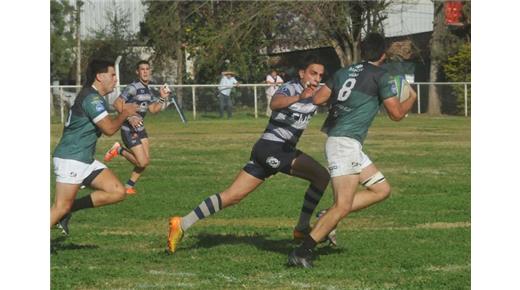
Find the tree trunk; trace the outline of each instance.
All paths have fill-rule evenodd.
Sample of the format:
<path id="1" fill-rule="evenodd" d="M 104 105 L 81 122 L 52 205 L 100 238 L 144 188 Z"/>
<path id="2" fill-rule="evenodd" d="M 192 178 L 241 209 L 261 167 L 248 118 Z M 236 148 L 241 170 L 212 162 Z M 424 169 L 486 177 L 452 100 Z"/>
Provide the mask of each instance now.
<path id="1" fill-rule="evenodd" d="M 184 69 L 184 55 L 182 45 L 182 25 L 181 21 L 182 13 L 181 14 L 182 3 L 177 2 L 175 13 L 175 30 L 176 32 L 175 50 L 177 65 L 176 71 L 177 77 L 176 83 L 180 85 L 183 83 Z M 178 103 L 181 108 L 183 107 L 183 97 L 182 88 L 178 88 L 176 91 L 176 95 L 178 100 Z"/>
<path id="2" fill-rule="evenodd" d="M 429 87 L 428 109 L 427 112 L 428 114 L 433 116 L 437 116 L 441 114 L 441 104 L 436 85 L 432 84 Z M 436 61 L 432 60 L 430 66 L 430 82 L 436 82 L 439 68 L 440 65 L 438 61 Z"/>
<path id="3" fill-rule="evenodd" d="M 434 5 L 434 24 L 431 42 L 431 53 L 430 76 L 430 82 L 436 82 L 437 80 L 438 72 L 440 67 L 440 63 L 438 55 L 438 51 L 443 49 L 441 42 L 443 19 L 443 7 L 441 2 L 435 2 Z M 429 94 L 427 114 L 434 116 L 441 114 L 441 104 L 439 96 L 437 92 L 436 85 L 429 85 Z"/>
<path id="4" fill-rule="evenodd" d="M 353 58 L 353 63 L 357 63 L 361 61 L 361 55 L 360 44 L 360 40 L 358 40 L 353 42 L 353 48 L 352 52 Z"/>
<path id="5" fill-rule="evenodd" d="M 345 67 L 346 66 L 348 62 L 348 58 L 343 50 L 343 49 L 336 40 L 332 40 L 332 45 L 340 61 L 341 65 L 341 67 Z"/>
<path id="6" fill-rule="evenodd" d="M 84 3 L 81 1 L 77 1 L 76 6 L 77 4 L 76 11 L 76 85 L 81 85 L 81 48 L 80 29 L 81 21 L 80 17 L 81 13 L 81 7 Z"/>

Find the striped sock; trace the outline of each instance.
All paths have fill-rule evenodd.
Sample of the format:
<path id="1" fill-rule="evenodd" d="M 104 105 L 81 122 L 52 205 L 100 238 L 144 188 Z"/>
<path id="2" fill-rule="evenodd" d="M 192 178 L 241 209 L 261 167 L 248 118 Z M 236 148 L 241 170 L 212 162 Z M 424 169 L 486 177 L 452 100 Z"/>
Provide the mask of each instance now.
<path id="1" fill-rule="evenodd" d="M 126 187 L 133 187 L 135 186 L 135 182 L 130 179 L 126 182 Z"/>
<path id="2" fill-rule="evenodd" d="M 221 198 L 219 192 L 207 198 L 192 211 L 181 219 L 181 226 L 183 230 L 187 230 L 190 227 L 196 222 L 209 216 L 221 210 L 222 206 Z"/>
<path id="3" fill-rule="evenodd" d="M 301 210 L 300 217 L 298 223 L 296 227 L 297 230 L 303 230 L 309 227 L 311 217 L 323 194 L 323 191 L 320 190 L 312 184 L 311 184 L 305 193 L 303 205 Z"/>

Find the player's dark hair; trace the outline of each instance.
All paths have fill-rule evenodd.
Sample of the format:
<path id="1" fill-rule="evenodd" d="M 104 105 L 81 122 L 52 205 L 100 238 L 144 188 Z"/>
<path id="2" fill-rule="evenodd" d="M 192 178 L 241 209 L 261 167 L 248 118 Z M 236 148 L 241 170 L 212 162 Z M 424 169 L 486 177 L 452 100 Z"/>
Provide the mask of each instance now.
<path id="1" fill-rule="evenodd" d="M 312 64 L 319 64 L 325 66 L 325 65 L 320 58 L 316 55 L 312 54 L 307 54 L 299 64 L 297 68 L 299 70 L 304 70 L 309 66 Z"/>
<path id="2" fill-rule="evenodd" d="M 86 80 L 84 84 L 85 88 L 91 86 L 94 82 L 96 78 L 96 75 L 100 73 L 104 73 L 108 72 L 108 68 L 111 67 L 115 67 L 115 65 L 113 61 L 104 60 L 98 59 L 93 59 L 89 64 L 87 68 L 86 76 Z"/>
<path id="3" fill-rule="evenodd" d="M 369 61 L 378 61 L 385 52 L 386 50 L 386 45 L 384 37 L 378 33 L 368 33 L 362 42 L 361 47 L 361 56 L 364 60 Z"/>
<path id="4" fill-rule="evenodd" d="M 136 70 L 138 70 L 140 65 L 145 64 L 149 66 L 150 66 L 150 63 L 146 60 L 139 60 L 141 61 L 137 62 L 136 66 Z"/>

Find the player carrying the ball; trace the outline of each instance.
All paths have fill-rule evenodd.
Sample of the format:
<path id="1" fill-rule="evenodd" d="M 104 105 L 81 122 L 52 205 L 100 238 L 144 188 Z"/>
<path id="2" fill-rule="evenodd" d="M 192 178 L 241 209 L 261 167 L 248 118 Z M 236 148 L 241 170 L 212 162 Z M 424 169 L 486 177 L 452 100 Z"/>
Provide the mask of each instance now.
<path id="1" fill-rule="evenodd" d="M 386 59 L 386 49 L 384 37 L 376 33 L 372 33 L 367 35 L 362 44 L 362 56 L 366 61 L 338 70 L 328 82 L 318 90 L 313 98 L 313 103 L 317 105 L 327 103 L 331 106 L 328 116 L 322 129 L 328 136 L 325 150 L 334 193 L 334 203 L 325 214 L 320 217 L 309 235 L 305 236 L 302 245 L 290 253 L 288 259 L 288 265 L 308 268 L 312 266 L 312 251 L 318 242 L 328 235 L 337 225 L 341 219 L 345 218 L 349 213 L 366 208 L 389 197 L 391 189 L 389 183 L 364 152 L 362 146 L 370 126 L 382 103 L 385 107 L 391 120 L 400 121 L 409 112 L 416 100 L 416 93 L 410 88 L 408 98 L 400 103 L 395 81 L 386 70 L 379 67 Z M 366 189 L 356 192 L 358 184 L 363 185 Z"/>

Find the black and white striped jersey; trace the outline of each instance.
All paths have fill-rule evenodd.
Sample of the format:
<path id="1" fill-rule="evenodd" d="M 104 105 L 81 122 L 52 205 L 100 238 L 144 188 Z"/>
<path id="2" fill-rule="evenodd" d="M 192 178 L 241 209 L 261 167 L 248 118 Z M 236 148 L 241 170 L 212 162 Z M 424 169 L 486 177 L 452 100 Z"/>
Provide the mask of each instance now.
<path id="1" fill-rule="evenodd" d="M 139 107 L 137 113 L 144 119 L 148 110 L 148 105 L 155 102 L 159 100 L 158 99 L 153 92 L 149 87 L 138 80 L 136 80 L 128 85 L 123 91 L 120 96 L 124 101 L 126 103 L 136 103 Z M 125 121 L 122 126 L 122 130 L 131 131 L 141 131 L 145 128 L 143 126 L 136 129 L 133 128 L 128 121 Z"/>
<path id="2" fill-rule="evenodd" d="M 292 104 L 288 107 L 280 110 L 275 110 L 273 111 L 266 129 L 261 137 L 261 139 L 279 142 L 287 142 L 295 146 L 303 132 L 308 125 L 312 117 L 316 112 L 317 106 L 312 103 L 312 98 L 306 98 Z M 299 80 L 292 80 L 283 84 L 275 93 L 275 95 L 293 96 L 300 95 L 304 89 Z"/>

